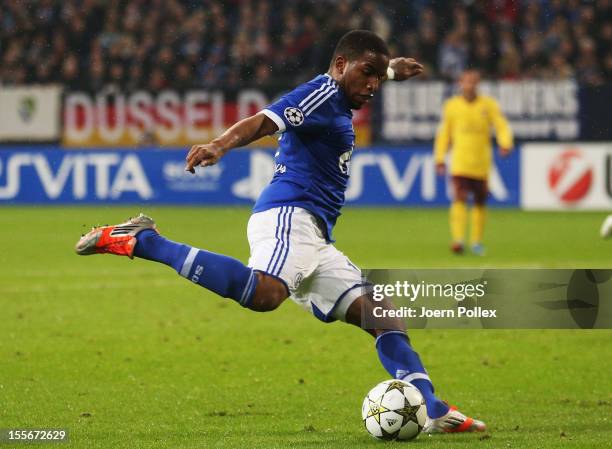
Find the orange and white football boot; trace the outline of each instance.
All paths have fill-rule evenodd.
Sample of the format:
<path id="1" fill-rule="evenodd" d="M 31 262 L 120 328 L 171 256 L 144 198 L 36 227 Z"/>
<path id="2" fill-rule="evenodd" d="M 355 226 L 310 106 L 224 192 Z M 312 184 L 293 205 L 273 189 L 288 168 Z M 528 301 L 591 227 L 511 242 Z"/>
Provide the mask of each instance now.
<path id="1" fill-rule="evenodd" d="M 450 433 L 473 432 L 484 432 L 486 429 L 486 424 L 482 421 L 469 417 L 458 411 L 456 407 L 451 406 L 447 414 L 435 419 L 428 418 L 425 426 L 423 432 L 430 434 L 439 433 Z"/>
<path id="2" fill-rule="evenodd" d="M 136 235 L 143 230 L 150 229 L 158 233 L 155 223 L 152 218 L 146 216 L 141 213 L 139 216 L 131 218 L 127 221 L 118 225 L 94 227 L 91 231 L 81 237 L 75 247 L 76 253 L 80 255 L 105 254 L 110 254 L 133 257 L 134 248 L 137 242 Z"/>

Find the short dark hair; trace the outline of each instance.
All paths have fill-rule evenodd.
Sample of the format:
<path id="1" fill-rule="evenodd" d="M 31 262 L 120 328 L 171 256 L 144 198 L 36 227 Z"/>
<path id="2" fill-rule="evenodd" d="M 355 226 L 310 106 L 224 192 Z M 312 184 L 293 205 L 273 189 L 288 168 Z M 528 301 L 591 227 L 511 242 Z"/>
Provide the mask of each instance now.
<path id="1" fill-rule="evenodd" d="M 366 30 L 352 30 L 344 35 L 339 41 L 334 51 L 332 59 L 332 64 L 337 56 L 343 56 L 350 60 L 354 60 L 362 56 L 365 52 L 370 51 L 374 53 L 383 54 L 389 56 L 390 53 L 386 43 L 382 38 L 373 32 Z"/>

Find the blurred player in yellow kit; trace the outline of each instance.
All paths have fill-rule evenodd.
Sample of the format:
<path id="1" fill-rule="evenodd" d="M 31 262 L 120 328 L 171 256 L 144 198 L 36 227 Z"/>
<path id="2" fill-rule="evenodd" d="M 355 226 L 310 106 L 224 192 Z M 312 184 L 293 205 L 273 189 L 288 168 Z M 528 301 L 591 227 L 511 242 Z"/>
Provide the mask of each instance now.
<path id="1" fill-rule="evenodd" d="M 496 139 L 502 156 L 506 156 L 513 148 L 513 136 L 507 120 L 503 115 L 496 100 L 488 96 L 478 94 L 479 72 L 475 70 L 467 70 L 461 75 L 459 82 L 460 94 L 448 99 L 444 105 L 442 120 L 438 129 L 434 145 L 434 154 L 438 176 L 446 174 L 446 153 L 451 147 L 450 170 L 453 196 L 450 211 L 450 227 L 452 239 L 451 251 L 459 254 L 463 253 L 468 218 L 467 207 L 468 196 L 472 194 L 474 203 L 471 213 L 471 239 L 472 250 L 475 254 L 484 255 L 484 248 L 482 244 L 485 220 L 485 205 L 488 193 L 487 183 L 492 160 L 491 129 L 495 129 Z"/>

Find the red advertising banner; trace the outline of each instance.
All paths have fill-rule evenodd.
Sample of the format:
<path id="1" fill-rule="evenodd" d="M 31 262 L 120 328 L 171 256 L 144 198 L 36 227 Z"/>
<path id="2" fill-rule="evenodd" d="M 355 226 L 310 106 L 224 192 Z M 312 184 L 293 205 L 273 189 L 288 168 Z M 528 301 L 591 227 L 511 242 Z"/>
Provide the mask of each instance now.
<path id="1" fill-rule="evenodd" d="M 64 97 L 62 144 L 68 147 L 113 147 L 162 146 L 181 147 L 209 141 L 221 133 L 235 122 L 258 112 L 274 100 L 261 91 L 248 89 L 230 96 L 221 91 L 192 90 L 184 93 L 168 90 L 153 94 L 142 90 L 130 93 L 116 92 L 101 92 L 94 94 L 82 92 L 69 92 Z M 370 115 L 369 107 L 355 112 L 354 123 L 357 146 L 363 146 L 371 144 Z M 257 146 L 276 146 L 276 138 L 272 136 L 258 141 Z"/>

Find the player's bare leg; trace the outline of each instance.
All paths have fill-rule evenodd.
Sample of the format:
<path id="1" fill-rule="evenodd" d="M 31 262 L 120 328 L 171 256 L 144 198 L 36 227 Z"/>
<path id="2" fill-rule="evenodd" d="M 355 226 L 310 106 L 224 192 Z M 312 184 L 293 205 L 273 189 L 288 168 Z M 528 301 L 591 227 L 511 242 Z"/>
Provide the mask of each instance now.
<path id="1" fill-rule="evenodd" d="M 256 272 L 258 279 L 258 283 L 256 287 L 254 295 L 248 307 L 249 309 L 260 312 L 272 311 L 279 307 L 289 296 L 286 286 L 276 278 L 261 272 Z"/>
<path id="2" fill-rule="evenodd" d="M 411 383 L 421 391 L 426 402 L 428 413 L 428 421 L 423 431 L 430 433 L 442 433 L 484 431 L 486 427 L 485 423 L 465 415 L 435 396 L 433 385 L 418 355 L 411 346 L 404 322 L 398 318 L 375 318 L 374 307 L 382 307 L 386 309 L 394 309 L 393 305 L 386 300 L 374 304 L 370 295 L 364 295 L 355 300 L 348 309 L 345 318 L 347 323 L 360 327 L 376 338 L 376 347 L 381 361 L 386 370 L 394 377 Z"/>

